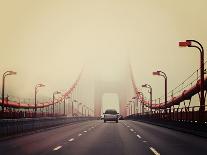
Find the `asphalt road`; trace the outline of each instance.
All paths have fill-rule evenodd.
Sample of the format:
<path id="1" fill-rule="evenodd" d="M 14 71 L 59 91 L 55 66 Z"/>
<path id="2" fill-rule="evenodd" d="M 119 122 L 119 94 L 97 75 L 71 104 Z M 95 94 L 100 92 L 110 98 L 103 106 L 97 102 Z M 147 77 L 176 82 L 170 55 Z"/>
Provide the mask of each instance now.
<path id="1" fill-rule="evenodd" d="M 203 155 L 207 154 L 207 139 L 160 127 L 140 122 L 128 121 L 120 121 L 119 123 L 111 122 L 104 123 L 100 120 L 95 121 L 91 121 L 78 123 L 41 132 L 21 137 L 3 141 L 0 141 L 0 154 L 3 155 L 34 155 L 79 155 L 147 155 L 159 154 L 168 155 L 189 155 L 193 154 L 199 155 Z"/>

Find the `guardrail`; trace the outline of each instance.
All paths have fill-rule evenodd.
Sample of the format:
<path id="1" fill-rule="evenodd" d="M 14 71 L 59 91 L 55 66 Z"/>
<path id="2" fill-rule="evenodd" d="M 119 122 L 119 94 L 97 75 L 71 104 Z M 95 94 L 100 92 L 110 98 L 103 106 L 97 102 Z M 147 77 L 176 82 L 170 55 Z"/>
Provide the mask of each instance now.
<path id="1" fill-rule="evenodd" d="M 51 127 L 62 125 L 70 123 L 77 122 L 85 121 L 97 119 L 96 117 L 68 117 L 64 116 L 66 117 L 52 117 L 36 118 L 32 118 L 14 119 L 1 119 L 0 122 L 0 137 L 4 137 L 19 134 L 26 133 L 26 132 L 38 130 Z"/>
<path id="2" fill-rule="evenodd" d="M 185 122 L 189 122 L 193 123 L 194 122 L 196 123 L 200 121 L 199 118 L 199 116 L 203 114 L 204 116 L 204 120 L 202 120 L 202 122 L 207 123 L 207 111 L 203 112 L 200 111 L 200 106 L 185 106 L 187 107 L 178 108 L 174 108 L 162 109 L 154 111 L 153 112 L 151 115 L 149 112 L 142 114 L 138 113 L 130 115 L 125 118 L 127 118 L 131 119 L 132 118 L 140 118 L 156 120 L 161 120 L 176 121 Z M 207 107 L 207 105 L 205 106 L 206 107 Z"/>

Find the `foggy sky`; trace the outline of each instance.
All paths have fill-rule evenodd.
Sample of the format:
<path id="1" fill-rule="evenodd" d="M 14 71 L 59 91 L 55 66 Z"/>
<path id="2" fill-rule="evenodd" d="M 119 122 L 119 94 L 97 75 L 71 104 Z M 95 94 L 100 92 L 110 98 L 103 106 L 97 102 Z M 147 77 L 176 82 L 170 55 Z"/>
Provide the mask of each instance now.
<path id="1" fill-rule="evenodd" d="M 188 39 L 196 39 L 202 43 L 206 49 L 207 32 L 206 30 L 207 24 L 206 11 L 207 1 L 203 0 L 194 1 L 192 0 L 123 0 L 106 0 L 102 1 L 96 0 L 19 0 L 0 0 L 0 74 L 7 70 L 13 70 L 19 73 L 14 76 L 9 76 L 6 80 L 6 94 L 17 96 L 21 98 L 33 98 L 34 94 L 34 86 L 38 83 L 43 83 L 47 86 L 39 90 L 39 98 L 50 97 L 55 90 L 65 90 L 70 87 L 78 75 L 84 65 L 86 69 L 82 84 L 81 92 L 93 92 L 93 85 L 86 82 L 88 81 L 92 82 L 98 78 L 107 81 L 119 81 L 125 74 L 125 68 L 129 58 L 137 86 L 147 83 L 151 84 L 153 88 L 153 97 L 156 98 L 163 95 L 163 79 L 152 76 L 152 71 L 161 70 L 165 72 L 168 76 L 169 86 L 169 91 L 175 87 L 194 71 L 199 67 L 199 52 L 191 48 L 180 49 L 177 45 L 178 41 Z M 82 100 L 86 100 L 91 103 L 93 95 L 86 96 L 82 95 Z M 125 81 L 130 85 L 129 81 Z"/>

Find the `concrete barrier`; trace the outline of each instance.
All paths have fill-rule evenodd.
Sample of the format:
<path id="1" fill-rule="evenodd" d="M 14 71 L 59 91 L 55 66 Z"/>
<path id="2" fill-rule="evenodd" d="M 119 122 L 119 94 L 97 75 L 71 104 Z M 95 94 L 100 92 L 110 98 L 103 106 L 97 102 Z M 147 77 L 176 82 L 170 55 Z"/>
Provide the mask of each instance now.
<path id="1" fill-rule="evenodd" d="M 98 119 L 94 117 L 69 117 L 63 116 L 65 117 L 54 117 L 36 118 L 31 118 L 13 119 L 0 119 L 0 137 L 4 137 L 19 134 L 26 133 L 26 132 L 38 130 L 51 127 L 62 125 L 75 122 L 78 122 L 92 120 Z"/>

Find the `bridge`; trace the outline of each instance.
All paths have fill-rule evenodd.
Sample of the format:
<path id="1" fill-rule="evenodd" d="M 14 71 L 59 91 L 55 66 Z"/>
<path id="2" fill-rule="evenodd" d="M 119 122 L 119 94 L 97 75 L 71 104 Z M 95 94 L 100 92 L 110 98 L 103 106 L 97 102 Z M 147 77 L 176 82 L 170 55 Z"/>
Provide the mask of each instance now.
<path id="1" fill-rule="evenodd" d="M 31 19 L 25 16 L 31 23 L 25 23 L 25 29 L 17 28 L 17 32 L 22 34 L 17 44 L 8 42 L 4 45 L 0 45 L 0 49 L 10 52 L 18 51 L 16 56 L 13 52 L 13 57 L 5 52 L 0 55 L 5 55 L 6 62 L 0 57 L 2 78 L 0 101 L 0 154 L 5 155 L 21 154 L 25 155 L 54 154 L 89 155 L 93 154 L 108 155 L 127 155 L 142 154 L 166 155 L 183 154 L 207 154 L 207 106 L 206 102 L 207 86 L 207 62 L 205 58 L 205 40 L 196 40 L 192 38 L 171 43 L 170 48 L 181 52 L 185 51 L 197 53 L 196 57 L 175 55 L 170 58 L 162 51 L 163 63 L 158 63 L 161 55 L 148 52 L 146 61 L 144 52 L 137 54 L 130 52 L 132 44 L 128 36 L 133 37 L 137 29 L 128 30 L 124 33 L 120 33 L 126 28 L 131 29 L 131 23 L 136 24 L 129 19 L 134 17 L 137 8 L 129 2 L 115 7 L 113 3 L 96 4 L 88 10 L 86 6 L 70 2 L 60 2 L 50 6 L 56 10 L 42 6 L 44 11 L 40 11 L 45 16 L 38 16 L 36 8 L 31 8 L 34 12 L 26 11 Z M 114 116 L 119 118 L 118 122 L 102 120 L 108 116 L 104 112 L 108 109 L 114 109 L 119 112 Z M 35 62 L 32 63 L 28 56 L 27 52 L 20 52 L 18 50 L 31 49 Z M 189 59 L 186 70 L 176 68 L 185 64 L 176 64 L 181 60 Z M 152 40 L 160 45 L 152 48 L 157 52 L 161 49 L 165 52 L 158 40 Z M 145 38 L 142 29 L 149 35 L 147 26 L 141 26 L 140 34 Z M 147 40 L 142 39 L 140 44 L 132 47 L 140 46 L 148 49 L 145 45 Z M 116 99 L 103 101 L 107 94 L 112 95 Z M 7 18 L 21 19 L 12 12 L 12 16 Z M 151 7 L 144 3 L 138 8 L 145 12 L 141 6 Z M 170 22 L 162 14 L 161 18 L 166 22 Z M 68 54 L 68 49 L 76 51 L 73 54 Z M 49 24 L 44 23 L 46 27 L 42 26 L 42 21 L 46 20 Z M 174 31 L 163 36 L 170 38 L 169 34 L 173 35 Z M 107 9 L 113 15 L 105 15 Z M 76 13 L 76 11 L 85 9 L 88 11 Z M 158 32 L 165 31 L 165 27 L 161 27 Z M 137 13 L 142 23 L 146 22 Z M 76 53 L 77 51 L 87 49 L 85 52 Z M 65 41 L 71 41 L 70 48 Z M 178 69 L 187 77 L 183 78 Z M 120 9 L 125 9 L 126 17 Z M 43 37 L 36 40 L 37 34 Z M 157 64 L 165 65 L 158 69 Z M 154 14 L 160 15 L 156 8 Z M 197 66 L 193 72 L 191 66 Z M 9 24 L 4 19 L 6 28 Z M 11 6 L 5 2 L 4 7 Z M 162 2 L 160 4 L 170 7 Z M 69 34 L 75 38 L 70 39 Z M 41 51 L 38 55 L 37 48 Z M 40 4 L 36 4 L 40 10 Z M 37 57 L 33 52 L 37 51 Z M 77 14 L 74 18 L 72 13 Z M 148 14 L 143 15 L 149 18 Z M 72 11 L 68 11 L 69 6 Z M 94 14 L 98 12 L 98 17 Z M 123 19 L 119 17 L 123 14 Z M 28 7 L 29 3 L 24 5 Z M 119 22 L 115 20 L 120 18 Z M 145 71 L 150 73 L 144 74 Z M 31 87 L 27 84 L 34 85 Z M 19 75 L 20 77 L 15 83 Z M 178 79 L 182 79 L 180 83 Z M 51 13 L 53 18 L 50 18 Z M 91 50 L 96 52 L 89 52 Z"/>

